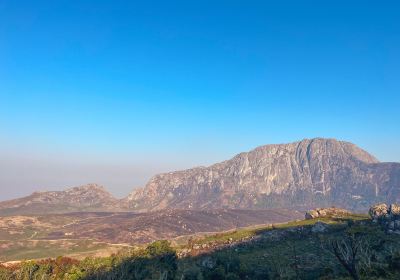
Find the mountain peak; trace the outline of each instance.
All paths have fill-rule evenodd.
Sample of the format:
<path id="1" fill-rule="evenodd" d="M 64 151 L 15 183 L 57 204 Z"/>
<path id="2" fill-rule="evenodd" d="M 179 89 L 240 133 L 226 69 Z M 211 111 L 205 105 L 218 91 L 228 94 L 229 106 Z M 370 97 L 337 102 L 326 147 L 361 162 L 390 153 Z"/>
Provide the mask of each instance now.
<path id="1" fill-rule="evenodd" d="M 155 175 L 143 189 L 136 190 L 128 196 L 129 204 L 135 209 L 194 208 L 245 208 L 304 207 L 309 204 L 320 206 L 342 205 L 347 200 L 356 208 L 367 201 L 366 206 L 379 195 L 379 189 L 384 189 L 387 185 L 382 176 L 388 176 L 391 167 L 381 164 L 381 169 L 376 166 L 379 162 L 376 158 L 352 143 L 329 138 L 312 138 L 286 144 L 276 144 L 261 146 L 251 151 L 241 153 L 229 160 L 206 167 Z"/>
<path id="2" fill-rule="evenodd" d="M 70 188 L 64 191 L 49 191 L 35 192 L 28 196 L 21 198 L 8 201 L 0 202 L 0 214 L 24 214 L 47 213 L 61 213 L 79 211 L 107 211 L 119 209 L 119 201 L 106 191 L 104 187 L 96 184 L 89 184 Z"/>
<path id="3" fill-rule="evenodd" d="M 278 152 L 289 151 L 293 151 L 297 154 L 305 153 L 309 155 L 316 154 L 327 156 L 336 156 L 353 158 L 366 163 L 378 163 L 379 161 L 373 156 L 364 150 L 360 148 L 354 144 L 350 142 L 342 141 L 332 138 L 312 138 L 310 139 L 306 138 L 302 140 L 295 142 L 283 144 L 270 144 L 258 147 L 255 149 L 247 153 L 241 153 L 246 154 L 259 151 L 274 151 Z"/>

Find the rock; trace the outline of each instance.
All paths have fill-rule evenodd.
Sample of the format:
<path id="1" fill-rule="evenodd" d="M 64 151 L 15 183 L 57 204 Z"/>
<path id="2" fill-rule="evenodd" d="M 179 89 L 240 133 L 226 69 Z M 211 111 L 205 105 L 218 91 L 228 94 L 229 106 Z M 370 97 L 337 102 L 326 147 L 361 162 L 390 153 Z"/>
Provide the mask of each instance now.
<path id="1" fill-rule="evenodd" d="M 381 204 L 376 204 L 372 206 L 369 210 L 369 214 L 373 220 L 383 219 L 388 217 L 388 213 L 389 211 L 388 206 L 384 203 L 379 203 Z"/>
<path id="2" fill-rule="evenodd" d="M 184 257 L 188 256 L 191 252 L 191 249 L 185 249 L 181 250 L 178 254 L 178 257 Z"/>
<path id="3" fill-rule="evenodd" d="M 313 210 L 307 211 L 305 215 L 305 219 L 311 219 L 329 217 L 334 218 L 338 218 L 351 214 L 351 212 L 347 210 L 339 208 L 333 207 L 329 208 L 318 208 Z"/>
<path id="4" fill-rule="evenodd" d="M 318 217 L 319 215 L 318 211 L 314 210 L 309 210 L 311 211 L 307 211 L 305 215 L 305 219 L 313 219 Z"/>
<path id="5" fill-rule="evenodd" d="M 327 231 L 327 229 L 328 225 L 324 223 L 320 222 L 318 222 L 311 228 L 311 232 L 316 233 L 322 233 Z"/>
<path id="6" fill-rule="evenodd" d="M 393 233 L 400 234 L 400 205 L 392 204 L 388 207 L 385 203 L 381 203 L 375 205 L 370 208 L 369 213 L 375 223 L 379 223 L 389 234 Z"/>
<path id="7" fill-rule="evenodd" d="M 389 214 L 392 216 L 396 217 L 400 217 L 400 205 L 396 204 L 391 204 L 389 208 Z"/>

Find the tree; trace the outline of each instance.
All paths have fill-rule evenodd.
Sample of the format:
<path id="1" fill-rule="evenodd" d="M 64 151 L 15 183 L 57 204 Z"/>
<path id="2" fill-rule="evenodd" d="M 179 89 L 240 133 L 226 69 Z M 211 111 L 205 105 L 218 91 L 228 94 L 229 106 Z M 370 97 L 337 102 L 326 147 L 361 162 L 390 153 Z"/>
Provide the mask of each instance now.
<path id="1" fill-rule="evenodd" d="M 173 279 L 175 275 L 177 268 L 177 259 L 176 252 L 171 246 L 169 242 L 165 240 L 162 240 L 151 243 L 146 250 L 150 258 L 154 259 L 156 262 L 156 266 L 159 270 L 159 279 L 164 280 Z"/>
<path id="2" fill-rule="evenodd" d="M 333 254 L 340 264 L 350 275 L 353 279 L 358 280 L 360 279 L 360 270 L 365 269 L 371 265 L 371 258 L 370 245 L 366 237 L 366 230 L 364 227 L 354 226 L 350 226 L 350 228 L 345 231 L 344 234 L 336 238 L 330 240 L 328 250 L 333 253 Z"/>

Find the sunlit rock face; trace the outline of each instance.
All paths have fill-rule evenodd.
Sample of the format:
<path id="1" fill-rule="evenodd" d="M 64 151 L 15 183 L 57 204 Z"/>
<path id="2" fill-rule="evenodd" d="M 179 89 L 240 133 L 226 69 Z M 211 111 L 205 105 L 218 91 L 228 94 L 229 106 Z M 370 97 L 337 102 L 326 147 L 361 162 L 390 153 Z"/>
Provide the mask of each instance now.
<path id="1" fill-rule="evenodd" d="M 392 233 L 396 234 L 400 234 L 400 204 L 394 204 L 388 205 L 384 203 L 380 203 L 372 206 L 369 210 L 369 214 L 374 222 L 380 224 L 386 232 L 390 234 Z"/>
<path id="2" fill-rule="evenodd" d="M 345 209 L 338 208 L 334 207 L 329 207 L 331 208 L 319 208 L 310 210 L 305 213 L 305 219 L 310 220 L 308 219 L 325 218 L 340 218 L 345 217 L 352 214 L 351 213 L 351 212 Z"/>
<path id="3" fill-rule="evenodd" d="M 308 209 L 315 207 L 325 207 L 334 206 L 343 207 L 350 210 L 365 211 L 372 204 L 379 201 L 395 202 L 400 200 L 400 163 L 381 163 L 371 155 L 351 143 L 329 139 L 316 138 L 303 140 L 295 143 L 263 146 L 249 152 L 240 154 L 229 160 L 207 167 L 199 167 L 187 170 L 157 175 L 153 177 L 143 189 L 134 190 L 125 200 L 131 209 L 138 209 L 155 210 L 167 208 L 187 208 L 192 209 L 215 208 L 272 208 L 281 207 L 285 208 Z"/>

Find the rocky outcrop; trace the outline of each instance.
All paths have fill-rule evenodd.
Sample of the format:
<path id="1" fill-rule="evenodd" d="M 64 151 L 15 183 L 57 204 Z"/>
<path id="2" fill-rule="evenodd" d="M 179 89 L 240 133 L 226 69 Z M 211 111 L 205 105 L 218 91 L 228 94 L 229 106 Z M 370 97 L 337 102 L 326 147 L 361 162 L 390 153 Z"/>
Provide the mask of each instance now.
<path id="1" fill-rule="evenodd" d="M 380 163 L 374 157 L 351 143 L 329 139 L 316 138 L 288 144 L 270 145 L 260 147 L 246 153 L 242 153 L 227 161 L 207 167 L 199 167 L 187 170 L 162 174 L 154 176 L 144 188 L 136 190 L 125 199 L 126 204 L 132 209 L 139 210 L 156 210 L 168 208 L 202 209 L 207 208 L 285 208 L 289 207 L 300 210 L 318 207 L 328 207 L 332 205 L 358 211 L 366 211 L 370 205 L 384 199 L 391 202 L 400 201 L 400 163 Z"/>
<path id="2" fill-rule="evenodd" d="M 383 219 L 389 217 L 389 207 L 384 203 L 380 203 L 372 206 L 369 210 L 369 214 L 373 220 Z"/>
<path id="3" fill-rule="evenodd" d="M 382 225 L 388 233 L 393 233 L 400 234 L 400 205 L 398 204 L 392 204 L 389 206 L 383 203 L 382 203 L 374 205 L 370 208 L 369 213 L 374 222 Z"/>
<path id="4" fill-rule="evenodd" d="M 313 210 L 307 211 L 305 215 L 305 219 L 326 218 L 339 218 L 344 217 L 351 214 L 351 212 L 347 210 L 334 207 L 330 207 L 332 208 L 318 208 Z"/>
<path id="5" fill-rule="evenodd" d="M 398 204 L 391 204 L 389 208 L 389 215 L 390 215 L 394 217 L 399 217 L 400 215 L 400 205 Z"/>

